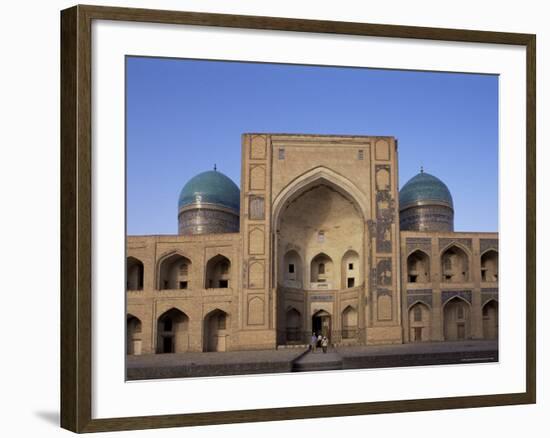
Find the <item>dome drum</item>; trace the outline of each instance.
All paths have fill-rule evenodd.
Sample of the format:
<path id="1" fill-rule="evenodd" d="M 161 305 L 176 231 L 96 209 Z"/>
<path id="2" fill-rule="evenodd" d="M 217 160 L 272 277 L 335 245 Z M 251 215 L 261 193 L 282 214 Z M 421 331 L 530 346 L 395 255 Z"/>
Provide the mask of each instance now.
<path id="1" fill-rule="evenodd" d="M 402 188 L 399 194 L 400 210 L 400 228 L 404 231 L 454 231 L 454 213 L 452 196 L 446 185 L 438 178 L 422 171 L 407 182 Z"/>
<path id="2" fill-rule="evenodd" d="M 239 231 L 240 191 L 237 185 L 230 178 L 215 170 L 200 173 L 187 182 L 181 191 L 178 203 L 178 231 L 180 235 L 212 234 L 221 233 L 231 233 Z"/>

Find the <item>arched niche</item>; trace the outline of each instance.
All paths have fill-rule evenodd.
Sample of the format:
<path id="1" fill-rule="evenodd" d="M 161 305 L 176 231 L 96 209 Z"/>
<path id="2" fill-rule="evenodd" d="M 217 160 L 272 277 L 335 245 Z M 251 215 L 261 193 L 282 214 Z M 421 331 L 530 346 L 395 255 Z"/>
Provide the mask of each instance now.
<path id="1" fill-rule="evenodd" d="M 178 253 L 173 254 L 165 257 L 160 261 L 158 279 L 158 289 L 162 290 L 177 289 L 190 289 L 191 260 L 184 256 Z"/>
<path id="2" fill-rule="evenodd" d="M 231 263 L 229 259 L 222 255 L 218 254 L 210 259 L 207 263 L 206 268 L 205 288 L 227 288 L 231 287 L 230 283 L 231 273 Z"/>
<path id="3" fill-rule="evenodd" d="M 303 262 L 302 289 L 341 289 L 342 283 L 341 256 L 352 247 L 357 253 L 360 261 L 364 256 L 364 250 L 366 219 L 370 217 L 371 204 L 363 192 L 349 180 L 336 172 L 322 166 L 311 170 L 297 177 L 284 187 L 273 202 L 274 245 L 277 263 L 275 271 L 279 284 L 284 284 L 284 274 L 287 270 L 285 255 L 289 249 L 296 248 Z M 317 270 L 311 264 L 312 259 L 322 253 L 329 255 L 334 263 L 330 276 L 322 273 L 319 283 Z M 361 283 L 356 277 L 355 282 Z M 280 314 L 281 320 L 285 314 Z"/>
<path id="4" fill-rule="evenodd" d="M 288 343 L 300 342 L 302 338 L 302 317 L 300 312 L 296 309 L 292 307 L 286 311 L 286 339 Z"/>
<path id="5" fill-rule="evenodd" d="M 294 288 L 302 288 L 303 283 L 303 279 L 302 260 L 300 256 L 296 250 L 289 250 L 284 254 L 283 259 L 283 263 L 282 268 L 280 271 L 280 275 L 283 286 Z"/>
<path id="6" fill-rule="evenodd" d="M 215 352 L 226 351 L 228 347 L 229 328 L 230 328 L 229 314 L 220 309 L 215 309 L 206 315 L 204 319 L 203 342 L 203 351 L 208 352 Z"/>
<path id="7" fill-rule="evenodd" d="M 127 316 L 127 355 L 140 355 L 142 347 L 142 323 L 140 319 L 133 315 L 129 314 Z"/>
<path id="8" fill-rule="evenodd" d="M 332 259 L 324 253 L 320 253 L 315 256 L 311 261 L 310 266 L 310 279 L 312 287 L 321 288 L 331 288 L 331 285 L 334 278 L 334 268 Z"/>
<path id="9" fill-rule="evenodd" d="M 456 297 L 445 303 L 443 311 L 444 321 L 444 338 L 448 341 L 461 341 L 469 339 L 471 335 L 470 334 L 471 327 L 470 326 L 470 304 L 463 299 Z"/>
<path id="10" fill-rule="evenodd" d="M 408 256 L 407 261 L 407 279 L 408 283 L 426 283 L 430 282 L 430 260 L 427 254 L 420 250 L 416 250 Z"/>
<path id="11" fill-rule="evenodd" d="M 468 256 L 464 250 L 458 246 L 454 245 L 444 251 L 441 256 L 441 264 L 442 282 L 447 283 L 460 283 L 469 281 L 469 260 Z"/>
<path id="12" fill-rule="evenodd" d="M 341 288 L 343 289 L 356 287 L 362 284 L 361 269 L 361 261 L 358 252 L 354 250 L 348 250 L 342 258 L 341 267 Z"/>
<path id="13" fill-rule="evenodd" d="M 498 263 L 499 265 L 498 256 L 498 252 L 494 250 L 489 250 L 482 254 L 481 259 L 481 282 L 498 282 Z"/>
<path id="14" fill-rule="evenodd" d="M 142 290 L 144 282 L 144 266 L 141 260 L 131 256 L 127 257 L 126 268 L 127 266 L 127 278 L 126 276 L 127 284 L 127 290 Z"/>
<path id="15" fill-rule="evenodd" d="M 188 351 L 188 333 L 189 317 L 183 312 L 176 308 L 171 308 L 158 317 L 157 324 L 157 353 L 178 353 Z"/>
<path id="16" fill-rule="evenodd" d="M 498 339 L 499 314 L 498 303 L 494 298 L 485 303 L 482 309 L 483 327 L 483 335 L 484 339 Z"/>
<path id="17" fill-rule="evenodd" d="M 341 319 L 342 323 L 342 339 L 353 339 L 357 338 L 358 313 L 355 307 L 349 305 L 343 310 Z"/>
<path id="18" fill-rule="evenodd" d="M 431 312 L 426 304 L 418 302 L 410 307 L 409 312 L 409 338 L 411 342 L 419 342 L 430 341 L 431 323 Z"/>

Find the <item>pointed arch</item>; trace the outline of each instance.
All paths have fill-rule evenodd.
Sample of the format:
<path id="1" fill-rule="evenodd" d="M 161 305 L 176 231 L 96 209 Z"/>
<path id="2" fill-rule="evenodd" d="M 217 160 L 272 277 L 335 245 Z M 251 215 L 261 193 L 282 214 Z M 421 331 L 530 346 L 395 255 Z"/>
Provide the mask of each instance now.
<path id="1" fill-rule="evenodd" d="M 136 257 L 132 256 L 128 256 L 126 260 L 127 273 L 126 278 L 127 286 L 127 290 L 143 290 L 144 280 L 144 265 L 142 261 Z"/>
<path id="2" fill-rule="evenodd" d="M 431 281 L 430 274 L 430 257 L 423 250 L 415 249 L 407 258 L 407 283 L 427 283 Z"/>
<path id="3" fill-rule="evenodd" d="M 481 259 L 480 263 L 481 267 L 481 282 L 498 282 L 499 259 L 498 252 L 494 249 L 489 249 L 481 254 Z"/>
<path id="4" fill-rule="evenodd" d="M 343 310 L 341 319 L 342 323 L 342 339 L 357 339 L 358 313 L 356 307 L 351 305 L 347 305 Z"/>
<path id="5" fill-rule="evenodd" d="M 189 318 L 186 314 L 176 307 L 172 307 L 161 314 L 157 319 L 157 353 L 178 353 L 187 351 L 189 342 L 188 335 Z"/>
<path id="6" fill-rule="evenodd" d="M 207 352 L 226 351 L 228 348 L 228 343 L 230 324 L 230 318 L 228 313 L 218 308 L 216 308 L 205 315 L 203 322 L 203 351 Z"/>
<path id="7" fill-rule="evenodd" d="M 280 274 L 281 278 L 280 280 L 285 286 L 290 287 L 297 288 L 301 288 L 303 284 L 303 272 L 302 259 L 299 253 L 295 249 L 291 249 L 284 254 L 283 259 L 283 265 Z"/>
<path id="8" fill-rule="evenodd" d="M 455 296 L 446 301 L 443 306 L 444 334 L 445 340 L 454 341 L 466 340 L 470 338 L 470 303 L 461 297 Z"/>
<path id="9" fill-rule="evenodd" d="M 495 299 L 489 299 L 482 307 L 483 331 L 483 335 L 484 339 L 497 339 L 499 330 L 499 310 L 498 301 Z"/>
<path id="10" fill-rule="evenodd" d="M 293 307 L 289 307 L 286 312 L 285 316 L 286 322 L 286 341 L 290 343 L 295 342 L 301 341 L 302 337 L 302 315 L 297 309 Z"/>
<path id="11" fill-rule="evenodd" d="M 348 249 L 345 253 L 342 258 L 341 275 L 341 289 L 352 288 L 358 286 L 362 283 L 361 262 L 360 257 L 358 252 L 352 249 Z"/>
<path id="12" fill-rule="evenodd" d="M 191 260 L 179 251 L 171 251 L 160 257 L 157 263 L 157 289 L 161 290 L 172 289 L 186 289 L 190 288 L 191 277 L 190 276 L 192 263 Z"/>
<path id="13" fill-rule="evenodd" d="M 311 283 L 324 283 L 329 284 L 334 278 L 334 270 L 332 258 L 322 251 L 313 257 L 310 263 L 310 279 Z"/>
<path id="14" fill-rule="evenodd" d="M 429 306 L 420 301 L 417 301 L 410 306 L 408 311 L 409 329 L 409 340 L 412 342 L 423 342 L 431 340 L 430 331 L 431 333 L 431 312 Z"/>
<path id="15" fill-rule="evenodd" d="M 469 253 L 465 250 L 463 246 L 456 243 L 452 243 L 445 249 L 441 252 L 441 272 L 442 282 L 449 283 L 455 283 L 468 282 L 470 277 L 470 260 Z"/>
<path id="16" fill-rule="evenodd" d="M 139 318 L 132 314 L 128 313 L 127 316 L 127 332 L 126 330 L 127 339 L 126 346 L 128 355 L 140 355 L 142 346 L 142 323 Z"/>
<path id="17" fill-rule="evenodd" d="M 227 288 L 231 287 L 230 283 L 231 275 L 231 262 L 229 258 L 221 254 L 217 254 L 217 255 L 209 259 L 206 265 L 205 288 Z"/>
<path id="18" fill-rule="evenodd" d="M 273 222 L 278 229 L 280 215 L 285 206 L 295 197 L 312 187 L 321 183 L 325 184 L 337 191 L 343 196 L 353 202 L 357 209 L 364 219 L 370 217 L 369 204 L 368 200 L 358 187 L 348 179 L 334 171 L 323 166 L 319 166 L 308 171 L 297 177 L 281 190 L 273 202 L 272 215 Z"/>

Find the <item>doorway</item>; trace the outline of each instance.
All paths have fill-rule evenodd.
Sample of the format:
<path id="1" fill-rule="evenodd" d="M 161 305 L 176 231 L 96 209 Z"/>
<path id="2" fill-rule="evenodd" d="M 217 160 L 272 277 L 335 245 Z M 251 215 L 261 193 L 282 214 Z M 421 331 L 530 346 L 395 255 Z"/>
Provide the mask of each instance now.
<path id="1" fill-rule="evenodd" d="M 327 311 L 322 310 L 315 313 L 312 318 L 312 331 L 317 335 L 321 334 L 322 336 L 326 336 L 330 341 L 331 329 L 331 316 Z"/>

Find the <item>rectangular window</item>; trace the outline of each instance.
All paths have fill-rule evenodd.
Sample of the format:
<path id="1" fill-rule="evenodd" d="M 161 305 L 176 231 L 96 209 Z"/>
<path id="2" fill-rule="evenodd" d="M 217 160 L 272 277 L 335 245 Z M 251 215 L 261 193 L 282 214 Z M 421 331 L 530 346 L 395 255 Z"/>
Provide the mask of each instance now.
<path id="1" fill-rule="evenodd" d="M 284 160 L 285 158 L 285 149 L 283 148 L 279 148 L 278 153 L 278 159 L 280 160 Z"/>
<path id="2" fill-rule="evenodd" d="M 293 273 L 295 272 L 295 268 L 294 264 L 289 264 L 288 267 L 288 271 L 289 273 Z"/>
<path id="3" fill-rule="evenodd" d="M 226 328 L 226 316 L 222 314 L 218 318 L 218 329 L 221 330 L 225 330 Z"/>
<path id="4" fill-rule="evenodd" d="M 353 263 L 349 263 L 348 265 L 348 269 L 351 270 L 355 269 L 354 268 Z"/>
<path id="5" fill-rule="evenodd" d="M 463 306 L 459 306 L 457 310 L 457 318 L 460 319 L 464 319 L 464 310 Z"/>
<path id="6" fill-rule="evenodd" d="M 165 280 L 163 284 L 164 284 L 164 287 L 162 288 L 167 289 L 169 288 L 169 284 L 167 280 Z"/>
<path id="7" fill-rule="evenodd" d="M 228 280 L 219 280 L 219 288 L 228 288 Z"/>
<path id="8" fill-rule="evenodd" d="M 321 243 L 325 241 L 325 232 L 322 230 L 318 232 L 318 242 L 320 242 Z"/>
<path id="9" fill-rule="evenodd" d="M 350 288 L 354 287 L 355 283 L 354 278 L 348 278 L 347 281 L 347 287 Z"/>
<path id="10" fill-rule="evenodd" d="M 365 150 L 362 149 L 358 150 L 358 160 L 364 160 L 364 151 Z"/>
<path id="11" fill-rule="evenodd" d="M 188 265 L 186 264 L 182 264 L 180 267 L 180 275 L 187 275 L 188 273 Z"/>
<path id="12" fill-rule="evenodd" d="M 422 321 L 422 310 L 420 306 L 418 305 L 417 305 L 414 310 L 414 320 L 415 322 L 419 322 Z"/>
<path id="13" fill-rule="evenodd" d="M 419 276 L 415 275 L 409 275 L 409 283 L 416 283 L 417 281 L 417 277 Z"/>
<path id="14" fill-rule="evenodd" d="M 179 289 L 187 289 L 188 287 L 188 282 L 186 281 L 180 281 L 179 284 Z"/>
<path id="15" fill-rule="evenodd" d="M 325 265 L 324 263 L 320 263 L 318 267 L 318 270 L 319 274 L 325 274 Z"/>

